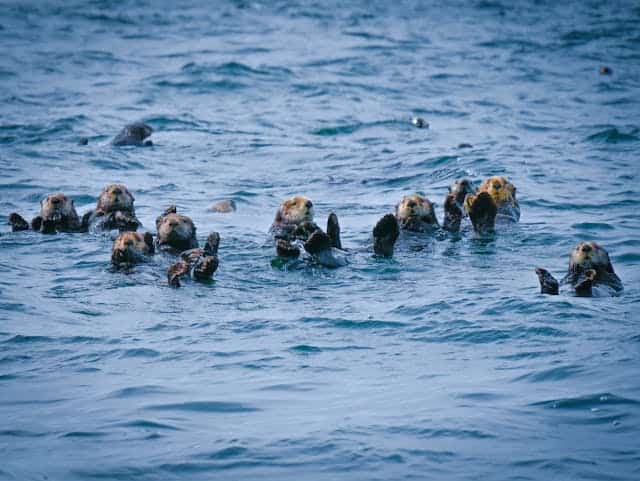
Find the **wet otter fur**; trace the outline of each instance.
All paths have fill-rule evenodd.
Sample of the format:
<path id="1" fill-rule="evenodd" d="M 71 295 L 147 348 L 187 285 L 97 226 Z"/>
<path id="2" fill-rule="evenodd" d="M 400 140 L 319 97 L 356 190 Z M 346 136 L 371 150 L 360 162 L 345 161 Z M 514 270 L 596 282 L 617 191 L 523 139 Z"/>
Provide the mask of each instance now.
<path id="1" fill-rule="evenodd" d="M 120 234 L 113 242 L 111 254 L 111 261 L 114 266 L 119 267 L 127 267 L 142 262 L 155 253 L 153 237 L 150 233 L 141 233 L 128 231 Z"/>
<path id="2" fill-rule="evenodd" d="M 149 146 L 153 145 L 152 140 L 144 140 L 151 135 L 153 131 L 152 127 L 142 122 L 137 122 L 127 125 L 121 130 L 111 142 L 112 146 Z"/>
<path id="3" fill-rule="evenodd" d="M 564 277 L 559 282 L 545 269 L 539 267 L 535 270 L 540 283 L 541 293 L 555 295 L 559 294 L 561 286 L 569 286 L 577 296 L 586 297 L 597 295 L 615 295 L 623 291 L 622 282 L 614 270 L 607 251 L 594 241 L 583 241 L 578 243 L 571 253 L 568 270 Z"/>
<path id="4" fill-rule="evenodd" d="M 277 256 L 284 258 L 295 259 L 301 255 L 300 242 L 306 252 L 310 254 L 314 260 L 326 267 L 337 267 L 346 264 L 346 258 L 338 253 L 342 248 L 340 236 L 340 228 L 337 216 L 333 212 L 329 216 L 327 222 L 327 229 L 325 233 L 314 221 L 314 208 L 313 203 L 309 198 L 302 196 L 295 196 L 282 202 L 276 213 L 275 218 L 269 231 L 275 240 Z"/>
<path id="5" fill-rule="evenodd" d="M 202 281 L 211 279 L 219 264 L 218 251 L 220 241 L 220 237 L 217 232 L 213 232 L 209 236 L 204 248 L 196 248 L 185 251 L 180 254 L 181 260 L 170 266 L 167 273 L 168 284 L 173 287 L 181 287 L 181 278 L 190 277 L 195 280 Z"/>
<path id="6" fill-rule="evenodd" d="M 191 249 L 198 248 L 198 243 L 196 237 L 196 229 L 192 220 L 188 217 L 179 213 L 178 215 L 176 206 L 170 206 L 165 212 L 156 219 L 156 225 L 157 233 L 156 244 L 158 248 L 179 253 Z"/>
<path id="7" fill-rule="evenodd" d="M 40 214 L 32 219 L 31 224 L 27 223 L 25 219 L 16 213 L 11 213 L 9 217 L 9 223 L 12 227 L 12 231 L 19 231 L 31 229 L 46 234 L 52 234 L 58 232 L 82 232 L 83 228 L 82 224 L 75 208 L 74 201 L 62 193 L 55 193 L 46 196 L 40 203 Z"/>
<path id="8" fill-rule="evenodd" d="M 98 199 L 96 208 L 84 214 L 82 224 L 86 230 L 90 230 L 97 229 L 104 230 L 135 231 L 142 226 L 135 214 L 134 203 L 135 198 L 124 184 L 111 184 L 104 187 Z"/>

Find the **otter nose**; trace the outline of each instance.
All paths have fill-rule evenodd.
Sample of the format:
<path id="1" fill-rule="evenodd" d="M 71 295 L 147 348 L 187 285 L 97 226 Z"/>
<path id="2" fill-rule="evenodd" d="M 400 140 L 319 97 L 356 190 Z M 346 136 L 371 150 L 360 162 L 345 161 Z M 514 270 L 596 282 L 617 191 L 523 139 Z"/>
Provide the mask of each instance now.
<path id="1" fill-rule="evenodd" d="M 127 247 L 131 247 L 133 245 L 133 241 L 130 239 L 128 239 L 125 243 L 125 244 Z"/>
<path id="2" fill-rule="evenodd" d="M 175 227 L 177 226 L 177 222 L 175 220 L 171 220 L 169 223 L 169 224 L 171 227 Z"/>
<path id="3" fill-rule="evenodd" d="M 54 198 L 50 201 L 55 205 L 60 204 L 61 200 L 58 198 Z"/>
<path id="4" fill-rule="evenodd" d="M 120 195 L 121 194 L 121 190 L 118 188 L 117 188 L 113 190 L 113 194 L 118 195 Z"/>
<path id="5" fill-rule="evenodd" d="M 410 208 L 414 208 L 416 206 L 416 202 L 414 201 L 410 201 L 408 204 L 408 205 Z"/>
<path id="6" fill-rule="evenodd" d="M 312 208 L 313 206 L 313 204 L 309 199 L 305 204 L 307 208 Z"/>
<path id="7" fill-rule="evenodd" d="M 585 253 L 591 252 L 592 248 L 590 245 L 586 244 L 585 244 L 581 247 L 581 251 Z"/>
<path id="8" fill-rule="evenodd" d="M 501 188 L 501 184 L 498 182 L 494 182 L 493 187 L 495 188 L 493 189 L 499 190 Z"/>

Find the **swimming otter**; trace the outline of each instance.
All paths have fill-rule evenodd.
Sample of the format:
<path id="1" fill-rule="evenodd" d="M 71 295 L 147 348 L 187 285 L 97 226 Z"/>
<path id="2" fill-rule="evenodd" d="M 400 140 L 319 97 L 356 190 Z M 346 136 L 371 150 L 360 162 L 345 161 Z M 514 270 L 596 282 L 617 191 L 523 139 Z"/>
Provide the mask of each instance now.
<path id="1" fill-rule="evenodd" d="M 578 243 L 571 253 L 568 270 L 563 279 L 559 282 L 546 270 L 542 268 L 535 268 L 541 287 L 541 293 L 557 295 L 562 285 L 570 285 L 577 296 L 614 295 L 624 290 L 621 280 L 616 274 L 610 261 L 607 251 L 594 241 L 583 242 Z"/>
<path id="2" fill-rule="evenodd" d="M 478 193 L 487 192 L 493 200 L 497 209 L 497 220 L 509 221 L 514 222 L 518 222 L 520 218 L 520 209 L 516 194 L 516 187 L 503 176 L 493 176 L 486 179 L 479 187 Z"/>
<path id="3" fill-rule="evenodd" d="M 111 259 L 112 264 L 117 267 L 127 267 L 142 262 L 149 256 L 153 255 L 155 252 L 153 240 L 153 236 L 148 232 L 144 234 L 129 231 L 121 233 L 114 241 L 112 246 Z"/>
<path id="4" fill-rule="evenodd" d="M 427 198 L 418 194 L 414 194 L 403 197 L 396 207 L 395 214 L 387 214 L 379 220 L 373 230 L 373 249 L 376 256 L 383 257 L 392 257 L 396 241 L 399 237 L 401 230 L 412 232 L 427 233 L 446 232 L 455 234 L 459 232 L 462 219 L 465 215 L 462 206 L 465 197 L 474 191 L 470 182 L 465 179 L 459 179 L 450 187 L 444 203 L 444 217 L 442 227 L 438 222 L 433 205 Z"/>
<path id="5" fill-rule="evenodd" d="M 126 125 L 110 143 L 114 146 L 149 146 L 153 145 L 152 140 L 144 140 L 151 135 L 153 131 L 152 127 L 142 122 L 137 122 Z"/>
<path id="6" fill-rule="evenodd" d="M 142 226 L 136 216 L 133 203 L 135 199 L 125 185 L 121 184 L 110 184 L 105 187 L 98 198 L 96 208 L 84 214 L 82 223 L 86 230 L 94 229 L 109 230 L 117 229 L 122 232 L 125 231 L 135 231 Z"/>
<path id="7" fill-rule="evenodd" d="M 342 248 L 340 236 L 340 228 L 337 217 L 333 212 L 328 216 L 327 229 L 325 233 L 314 221 L 314 207 L 311 200 L 303 196 L 296 196 L 284 201 L 277 210 L 275 218 L 269 231 L 275 240 L 278 257 L 287 258 L 298 258 L 301 253 L 299 243 L 319 263 L 327 267 L 337 267 L 346 264 L 346 258 L 339 252 Z"/>
<path id="8" fill-rule="evenodd" d="M 82 232 L 83 228 L 75 208 L 74 201 L 62 193 L 55 193 L 47 196 L 40 202 L 40 215 L 36 216 L 29 225 L 18 213 L 11 213 L 9 217 L 9 223 L 12 227 L 12 232 L 31 229 L 42 233 L 49 234 L 60 232 Z"/>
<path id="9" fill-rule="evenodd" d="M 196 229 L 192 220 L 188 217 L 177 213 L 177 206 L 170 206 L 163 214 L 156 219 L 157 238 L 156 243 L 159 248 L 176 252 L 180 252 L 198 247 L 198 243 L 196 237 Z"/>
<path id="10" fill-rule="evenodd" d="M 175 287 L 180 287 L 180 279 L 189 275 L 196 280 L 206 280 L 211 279 L 219 264 L 218 253 L 220 238 L 218 232 L 214 232 L 209 235 L 204 248 L 196 248 L 185 251 L 180 254 L 181 260 L 173 265 L 168 269 L 167 276 L 169 285 Z"/>
<path id="11" fill-rule="evenodd" d="M 210 212 L 223 213 L 229 213 L 234 212 L 238 209 L 236 203 L 232 198 L 227 200 L 222 200 L 215 203 L 208 209 L 206 209 Z"/>

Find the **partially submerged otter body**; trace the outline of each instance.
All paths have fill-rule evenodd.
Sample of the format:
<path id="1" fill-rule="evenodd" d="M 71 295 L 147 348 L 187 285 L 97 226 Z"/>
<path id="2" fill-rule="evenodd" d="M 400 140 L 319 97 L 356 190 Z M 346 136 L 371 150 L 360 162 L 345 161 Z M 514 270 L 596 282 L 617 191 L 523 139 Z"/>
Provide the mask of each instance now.
<path id="1" fill-rule="evenodd" d="M 609 296 L 616 295 L 623 291 L 623 286 L 621 281 L 614 270 L 607 251 L 595 242 L 579 242 L 571 253 L 568 271 L 559 282 L 544 268 L 535 268 L 540 283 L 541 293 L 555 295 L 560 294 L 561 288 L 566 287 L 576 295 L 581 297 L 600 296 Z"/>
<path id="2" fill-rule="evenodd" d="M 113 242 L 111 254 L 111 261 L 114 266 L 120 268 L 125 268 L 143 262 L 155 253 L 153 238 L 149 232 L 144 234 L 129 231 L 120 234 Z"/>
<path id="3" fill-rule="evenodd" d="M 27 223 L 25 219 L 15 212 L 9 215 L 9 223 L 12 227 L 12 231 L 19 231 L 31 229 L 46 234 L 52 234 L 58 232 L 82 232 L 84 229 L 75 208 L 74 201 L 62 193 L 55 193 L 46 196 L 40 203 L 40 211 L 39 215 L 33 218 L 31 223 Z"/>
<path id="4" fill-rule="evenodd" d="M 194 223 L 189 217 L 177 213 L 177 207 L 171 206 L 161 215 L 156 220 L 157 237 L 156 242 L 157 247 L 161 249 L 179 253 L 189 249 L 198 248 L 198 243 L 196 237 L 196 229 Z"/>
<path id="5" fill-rule="evenodd" d="M 127 125 L 121 130 L 111 142 L 112 146 L 149 146 L 153 145 L 152 141 L 146 139 L 152 134 L 153 130 L 149 125 L 141 122 L 137 122 Z"/>
<path id="6" fill-rule="evenodd" d="M 326 267 L 338 267 L 348 264 L 343 251 L 340 238 L 340 229 L 337 217 L 333 212 L 329 215 L 327 226 L 327 232 L 323 231 L 314 221 L 314 208 L 311 200 L 302 196 L 296 196 L 284 201 L 278 209 L 273 223 L 269 231 L 275 242 L 277 255 L 283 259 L 289 260 L 298 259 L 301 255 L 303 249 L 310 255 L 311 259 Z"/>
<path id="7" fill-rule="evenodd" d="M 124 184 L 110 184 L 105 187 L 101 193 L 97 202 L 96 208 L 84 214 L 82 223 L 86 230 L 92 231 L 117 230 L 121 232 L 138 230 L 142 225 L 135 215 L 134 202 L 134 197 Z"/>

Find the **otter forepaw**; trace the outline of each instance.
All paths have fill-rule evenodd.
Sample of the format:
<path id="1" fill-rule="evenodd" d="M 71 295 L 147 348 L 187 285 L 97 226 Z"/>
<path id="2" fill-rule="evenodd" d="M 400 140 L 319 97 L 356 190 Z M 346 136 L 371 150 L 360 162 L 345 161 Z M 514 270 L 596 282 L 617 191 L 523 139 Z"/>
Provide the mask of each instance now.
<path id="1" fill-rule="evenodd" d="M 479 234 L 482 235 L 492 234 L 495 230 L 495 220 L 497 213 L 497 208 L 495 202 L 487 192 L 482 192 L 471 199 L 469 195 L 465 200 L 465 205 L 468 205 L 468 213 L 475 231 Z M 470 201 L 467 203 L 467 199 Z"/>
<path id="2" fill-rule="evenodd" d="M 28 222 L 22 217 L 16 213 L 11 213 L 8 220 L 8 224 L 11 225 L 12 231 L 13 232 L 28 230 L 30 226 Z"/>
<path id="3" fill-rule="evenodd" d="M 168 282 L 171 287 L 180 287 L 180 277 L 189 273 L 189 264 L 183 261 L 179 261 L 168 268 L 167 275 Z"/>
<path id="4" fill-rule="evenodd" d="M 594 269 L 589 269 L 584 272 L 584 278 L 577 282 L 574 287 L 576 295 L 580 297 L 591 297 L 593 285 L 597 274 Z"/>
<path id="5" fill-rule="evenodd" d="M 206 255 L 198 259 L 192 271 L 192 275 L 194 279 L 199 281 L 208 280 L 212 278 L 219 265 L 219 260 L 217 255 Z"/>
<path id="6" fill-rule="evenodd" d="M 558 295 L 559 291 L 559 284 L 557 280 L 545 269 L 537 267 L 535 270 L 539 280 L 542 294 Z"/>
<path id="7" fill-rule="evenodd" d="M 309 254 L 316 255 L 324 251 L 331 250 L 332 244 L 330 237 L 320 229 L 317 229 L 310 235 L 308 240 L 304 244 L 304 248 Z"/>
<path id="8" fill-rule="evenodd" d="M 451 193 L 446 196 L 444 207 L 444 216 L 443 229 L 450 232 L 455 233 L 459 232 L 461 223 L 463 216 L 463 212 L 458 203 L 455 194 Z"/>
<path id="9" fill-rule="evenodd" d="M 374 245 L 373 247 L 375 255 L 383 257 L 392 257 L 395 243 L 398 237 L 400 232 L 397 220 L 395 216 L 391 214 L 385 214 L 377 223 L 373 230 Z"/>
<path id="10" fill-rule="evenodd" d="M 213 256 L 217 255 L 219 247 L 220 240 L 220 236 L 217 232 L 212 232 L 208 237 L 204 249 L 205 254 L 209 256 Z"/>
<path id="11" fill-rule="evenodd" d="M 278 239 L 276 243 L 276 249 L 278 257 L 289 258 L 295 258 L 299 257 L 300 253 L 300 249 L 296 246 L 292 244 L 288 241 L 284 239 Z"/>
<path id="12" fill-rule="evenodd" d="M 335 213 L 331 213 L 328 218 L 327 223 L 327 234 L 330 238 L 332 247 L 339 249 L 342 249 L 340 234 L 340 228 L 337 215 Z"/>

